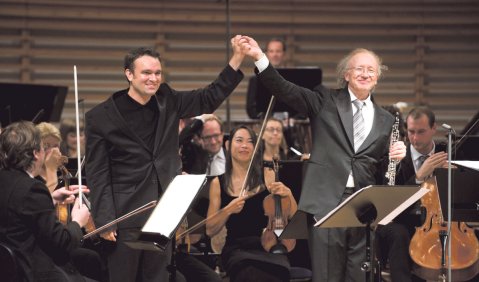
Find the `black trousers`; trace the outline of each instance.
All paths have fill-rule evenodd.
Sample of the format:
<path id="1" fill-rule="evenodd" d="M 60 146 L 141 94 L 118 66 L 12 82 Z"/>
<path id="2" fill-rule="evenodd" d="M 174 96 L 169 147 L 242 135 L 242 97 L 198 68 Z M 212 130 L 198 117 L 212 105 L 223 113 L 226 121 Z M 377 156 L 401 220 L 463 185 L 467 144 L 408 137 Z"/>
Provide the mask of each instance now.
<path id="1" fill-rule="evenodd" d="M 313 281 L 318 282 L 328 281 L 329 282 L 342 282 L 344 281 L 361 282 L 365 281 L 365 274 L 361 269 L 361 265 L 366 259 L 366 236 L 365 229 L 361 227 L 351 228 L 319 228 L 313 227 L 315 221 L 311 215 L 309 222 L 309 249 L 311 257 L 311 264 L 313 275 Z M 352 194 L 353 190 L 347 187 L 342 197 L 341 203 Z"/>
<path id="2" fill-rule="evenodd" d="M 380 259 L 383 261 L 389 260 L 389 264 L 392 282 L 405 282 L 412 281 L 411 270 L 411 260 L 409 254 L 409 244 L 411 238 L 407 228 L 403 224 L 392 222 L 384 226 L 379 226 L 376 233 L 381 256 Z"/>

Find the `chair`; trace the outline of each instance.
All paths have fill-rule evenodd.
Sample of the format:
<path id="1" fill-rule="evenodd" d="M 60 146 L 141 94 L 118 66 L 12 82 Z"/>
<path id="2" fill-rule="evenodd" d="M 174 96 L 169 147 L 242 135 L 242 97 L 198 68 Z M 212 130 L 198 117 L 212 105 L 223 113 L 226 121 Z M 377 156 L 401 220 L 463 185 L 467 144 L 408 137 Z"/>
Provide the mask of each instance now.
<path id="1" fill-rule="evenodd" d="M 17 264 L 15 255 L 11 248 L 6 245 L 5 244 L 0 242 L 0 276 L 3 282 L 10 282 L 15 281 L 17 274 Z"/>
<path id="2" fill-rule="evenodd" d="M 290 282 L 303 282 L 312 281 L 312 271 L 306 268 L 302 267 L 298 267 L 292 266 L 290 269 Z"/>

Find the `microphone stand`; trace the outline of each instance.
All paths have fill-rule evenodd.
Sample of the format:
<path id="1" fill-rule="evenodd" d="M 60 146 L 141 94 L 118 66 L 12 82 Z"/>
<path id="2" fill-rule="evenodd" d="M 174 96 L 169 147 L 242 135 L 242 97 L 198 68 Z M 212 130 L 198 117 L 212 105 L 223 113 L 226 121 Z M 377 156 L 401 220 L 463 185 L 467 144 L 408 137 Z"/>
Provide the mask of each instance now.
<path id="1" fill-rule="evenodd" d="M 452 127 L 443 125 L 448 131 L 448 188 L 448 205 L 447 210 L 448 208 L 447 215 L 448 213 L 447 232 L 448 257 L 449 257 L 447 265 L 448 281 L 452 281 L 451 260 L 452 249 L 451 242 L 451 236 L 452 205 L 452 187 L 451 183 L 452 175 L 451 154 L 452 146 L 452 131 L 453 131 Z"/>

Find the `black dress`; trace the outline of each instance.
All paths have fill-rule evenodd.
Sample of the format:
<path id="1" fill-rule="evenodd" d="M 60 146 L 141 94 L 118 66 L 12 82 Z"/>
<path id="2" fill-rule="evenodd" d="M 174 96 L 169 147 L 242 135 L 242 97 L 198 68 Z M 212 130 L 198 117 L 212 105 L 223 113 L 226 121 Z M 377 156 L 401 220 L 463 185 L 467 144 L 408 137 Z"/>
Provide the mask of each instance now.
<path id="1" fill-rule="evenodd" d="M 264 228 L 266 227 L 268 219 L 264 214 L 263 205 L 263 199 L 270 193 L 266 190 L 263 191 L 247 200 L 241 212 L 237 214 L 232 214 L 226 223 L 227 234 L 225 245 L 222 251 L 222 263 L 233 282 L 239 273 L 245 275 L 245 269 L 247 269 L 251 275 L 247 276 L 248 281 L 260 281 L 259 276 L 264 274 L 278 281 L 289 281 L 289 271 L 290 265 L 286 255 L 272 254 L 265 251 L 261 244 L 261 235 Z M 219 176 L 221 191 L 221 208 L 225 207 L 236 197 L 232 197 L 226 193 L 226 187 L 224 175 Z M 244 276 L 240 279 L 244 281 Z"/>

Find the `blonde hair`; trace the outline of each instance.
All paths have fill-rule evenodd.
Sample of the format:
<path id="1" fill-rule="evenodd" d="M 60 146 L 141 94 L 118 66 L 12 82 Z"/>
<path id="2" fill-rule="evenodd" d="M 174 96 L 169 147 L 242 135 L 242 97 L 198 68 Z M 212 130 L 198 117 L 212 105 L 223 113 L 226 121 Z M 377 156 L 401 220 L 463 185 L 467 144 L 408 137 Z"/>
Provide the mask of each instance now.
<path id="1" fill-rule="evenodd" d="M 50 123 L 44 122 L 42 122 L 37 125 L 36 126 L 40 133 L 41 139 L 43 139 L 49 136 L 52 136 L 56 138 L 60 141 L 62 140 L 59 129 L 57 127 Z"/>

